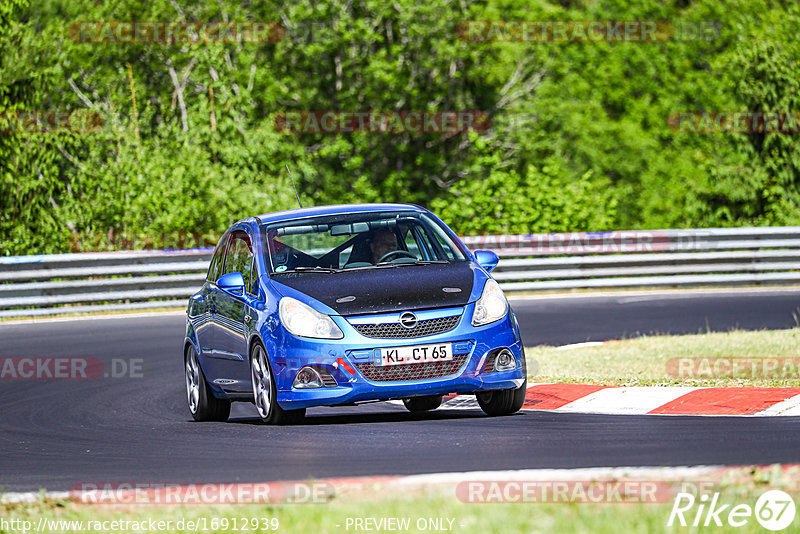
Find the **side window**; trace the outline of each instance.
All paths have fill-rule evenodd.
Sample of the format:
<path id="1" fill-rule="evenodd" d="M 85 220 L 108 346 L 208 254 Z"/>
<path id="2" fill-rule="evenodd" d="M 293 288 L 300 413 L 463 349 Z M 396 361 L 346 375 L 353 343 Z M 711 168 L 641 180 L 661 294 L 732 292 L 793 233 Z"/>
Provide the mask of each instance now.
<path id="1" fill-rule="evenodd" d="M 339 259 L 338 268 L 342 268 L 346 266 L 349 261 L 353 251 L 353 245 L 350 245 L 339 253 Z"/>
<path id="2" fill-rule="evenodd" d="M 215 282 L 221 274 L 220 272 L 224 256 L 225 246 L 228 240 L 228 235 L 223 235 L 217 245 L 211 260 L 207 276 L 207 280 L 211 282 Z"/>
<path id="3" fill-rule="evenodd" d="M 431 259 L 442 259 L 432 245 L 429 237 L 427 232 L 422 228 L 417 228 L 417 236 L 420 241 L 421 246 L 427 251 Z"/>
<path id="4" fill-rule="evenodd" d="M 432 233 L 434 237 L 433 245 L 437 252 L 437 256 L 444 256 L 439 259 L 447 259 L 451 261 L 455 259 L 455 255 L 452 249 L 448 244 L 442 234 L 442 230 L 438 228 L 434 228 Z"/>
<path id="5" fill-rule="evenodd" d="M 247 286 L 247 292 L 254 296 L 258 295 L 258 275 L 255 266 L 254 262 L 251 262 L 251 269 L 250 280 Z"/>
<path id="6" fill-rule="evenodd" d="M 404 241 L 407 250 L 411 253 L 418 259 L 427 259 L 428 254 L 427 250 L 423 250 L 425 246 L 423 242 L 421 247 L 418 234 L 418 229 L 414 227 L 410 227 L 405 230 L 405 237 Z"/>
<path id="7" fill-rule="evenodd" d="M 244 232 L 237 232 L 232 236 L 225 259 L 223 274 L 238 272 L 242 273 L 245 282 L 245 286 L 251 294 L 254 286 L 253 277 L 253 254 L 249 239 Z"/>

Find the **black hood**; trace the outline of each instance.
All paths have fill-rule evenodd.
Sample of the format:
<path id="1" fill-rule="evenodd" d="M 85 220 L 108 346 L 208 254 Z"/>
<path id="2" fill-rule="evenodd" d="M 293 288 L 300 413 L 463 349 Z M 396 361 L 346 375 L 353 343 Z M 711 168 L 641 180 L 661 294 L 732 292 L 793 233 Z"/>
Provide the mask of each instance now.
<path id="1" fill-rule="evenodd" d="M 272 279 L 279 291 L 281 283 L 325 303 L 342 316 L 456 306 L 464 306 L 469 300 L 474 280 L 473 263 L 466 261 L 443 264 L 414 265 L 332 273 L 293 273 L 273 275 Z"/>

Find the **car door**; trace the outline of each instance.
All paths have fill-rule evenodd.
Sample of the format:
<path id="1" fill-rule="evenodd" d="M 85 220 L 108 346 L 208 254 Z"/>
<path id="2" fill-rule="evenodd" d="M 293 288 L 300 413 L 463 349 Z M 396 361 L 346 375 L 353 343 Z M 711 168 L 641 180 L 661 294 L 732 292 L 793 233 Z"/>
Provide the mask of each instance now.
<path id="1" fill-rule="evenodd" d="M 252 290 L 253 262 L 253 248 L 249 237 L 246 232 L 239 230 L 232 233 L 220 275 L 238 272 L 243 274 L 246 290 L 240 294 L 230 293 L 216 286 L 213 297 L 216 310 L 215 318 L 214 339 L 215 348 L 212 356 L 217 359 L 220 379 L 218 383 L 224 389 L 231 391 L 246 391 L 250 390 L 247 338 L 248 327 L 245 323 L 246 317 L 250 317 L 247 302 L 254 297 L 247 293 Z"/>

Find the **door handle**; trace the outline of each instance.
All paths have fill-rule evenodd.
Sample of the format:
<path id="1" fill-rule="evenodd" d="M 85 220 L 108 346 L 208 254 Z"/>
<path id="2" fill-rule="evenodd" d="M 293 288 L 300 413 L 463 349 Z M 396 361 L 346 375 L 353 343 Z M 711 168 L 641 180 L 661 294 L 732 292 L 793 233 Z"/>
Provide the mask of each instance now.
<path id="1" fill-rule="evenodd" d="M 252 318 L 250 315 L 245 315 L 244 318 L 245 323 L 249 323 L 248 324 L 251 322 Z"/>

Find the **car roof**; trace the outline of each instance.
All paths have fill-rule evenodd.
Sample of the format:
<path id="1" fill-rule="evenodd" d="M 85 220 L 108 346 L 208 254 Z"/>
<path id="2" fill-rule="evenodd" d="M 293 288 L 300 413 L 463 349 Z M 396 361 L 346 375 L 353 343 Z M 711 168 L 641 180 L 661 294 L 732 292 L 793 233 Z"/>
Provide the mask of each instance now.
<path id="1" fill-rule="evenodd" d="M 334 205 L 300 208 L 270 213 L 256 217 L 262 223 L 270 223 L 316 216 L 339 215 L 355 213 L 386 211 L 424 211 L 421 207 L 411 204 L 383 203 L 367 203 L 363 204 L 350 204 Z"/>

